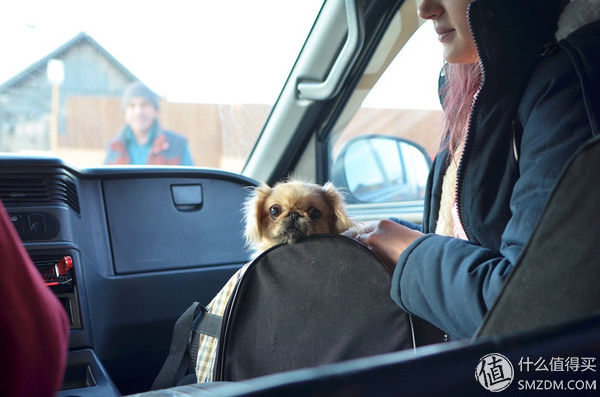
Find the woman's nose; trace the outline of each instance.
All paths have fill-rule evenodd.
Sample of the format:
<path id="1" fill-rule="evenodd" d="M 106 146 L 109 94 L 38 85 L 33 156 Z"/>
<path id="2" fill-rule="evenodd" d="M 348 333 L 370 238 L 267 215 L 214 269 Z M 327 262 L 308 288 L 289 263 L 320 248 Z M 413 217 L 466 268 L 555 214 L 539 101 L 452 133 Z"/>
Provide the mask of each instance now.
<path id="1" fill-rule="evenodd" d="M 418 16 L 423 19 L 437 19 L 443 12 L 443 7 L 438 0 L 423 0 L 420 5 L 418 9 Z"/>

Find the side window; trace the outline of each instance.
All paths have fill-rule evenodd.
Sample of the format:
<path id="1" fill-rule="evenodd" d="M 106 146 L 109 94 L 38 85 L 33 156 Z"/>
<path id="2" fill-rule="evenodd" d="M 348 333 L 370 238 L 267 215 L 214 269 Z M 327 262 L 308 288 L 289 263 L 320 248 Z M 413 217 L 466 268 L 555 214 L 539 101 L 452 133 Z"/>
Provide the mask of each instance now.
<path id="1" fill-rule="evenodd" d="M 443 63 L 441 46 L 437 40 L 432 24 L 428 21 L 419 28 L 398 54 L 365 99 L 361 107 L 341 134 L 330 142 L 332 165 L 329 171 L 329 179 L 347 191 L 347 202 L 352 203 L 397 203 L 423 199 L 429 167 L 440 142 L 442 113 L 437 90 L 438 77 Z"/>

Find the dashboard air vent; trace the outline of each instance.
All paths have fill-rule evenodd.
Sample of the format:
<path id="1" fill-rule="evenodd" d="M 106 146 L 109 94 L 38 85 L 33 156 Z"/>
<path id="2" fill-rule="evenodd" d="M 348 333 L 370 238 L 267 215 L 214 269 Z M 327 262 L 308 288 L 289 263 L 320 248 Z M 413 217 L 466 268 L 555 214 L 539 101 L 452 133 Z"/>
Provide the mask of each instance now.
<path id="1" fill-rule="evenodd" d="M 33 175 L 11 176 L 0 174 L 0 198 L 6 206 L 16 206 L 26 204 L 49 203 L 65 203 L 79 214 L 80 211 L 79 201 L 75 183 L 70 176 L 63 174 Z"/>

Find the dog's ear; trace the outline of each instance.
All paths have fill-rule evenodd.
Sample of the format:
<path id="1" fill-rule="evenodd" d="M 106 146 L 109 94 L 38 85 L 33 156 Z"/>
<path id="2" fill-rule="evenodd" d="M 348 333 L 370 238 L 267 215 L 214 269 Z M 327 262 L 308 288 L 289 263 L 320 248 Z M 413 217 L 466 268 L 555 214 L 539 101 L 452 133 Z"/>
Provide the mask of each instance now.
<path id="1" fill-rule="evenodd" d="M 262 239 L 264 229 L 262 223 L 265 200 L 270 196 L 272 189 L 264 183 L 259 187 L 253 188 L 251 193 L 245 202 L 243 210 L 245 225 L 245 239 L 248 246 L 255 247 Z"/>
<path id="2" fill-rule="evenodd" d="M 333 210 L 336 220 L 334 227 L 336 228 L 335 233 L 341 233 L 352 227 L 356 226 L 355 222 L 350 219 L 347 214 L 345 210 L 345 204 L 341 194 L 339 192 L 334 186 L 331 182 L 327 182 L 322 188 L 326 198 L 330 205 Z"/>

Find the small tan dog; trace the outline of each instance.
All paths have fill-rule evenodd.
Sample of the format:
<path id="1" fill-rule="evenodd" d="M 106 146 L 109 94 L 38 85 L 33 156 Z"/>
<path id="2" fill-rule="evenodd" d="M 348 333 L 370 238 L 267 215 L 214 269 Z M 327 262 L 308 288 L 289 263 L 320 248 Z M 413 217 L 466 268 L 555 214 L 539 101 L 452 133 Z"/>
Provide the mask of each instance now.
<path id="1" fill-rule="evenodd" d="M 244 216 L 246 225 L 245 234 L 247 245 L 253 250 L 255 255 L 277 244 L 284 243 L 293 243 L 313 234 L 324 233 L 339 234 L 356 225 L 346 214 L 344 202 L 341 195 L 330 182 L 323 186 L 292 180 L 285 182 L 280 182 L 272 188 L 266 185 L 255 188 L 252 194 L 245 203 Z"/>

